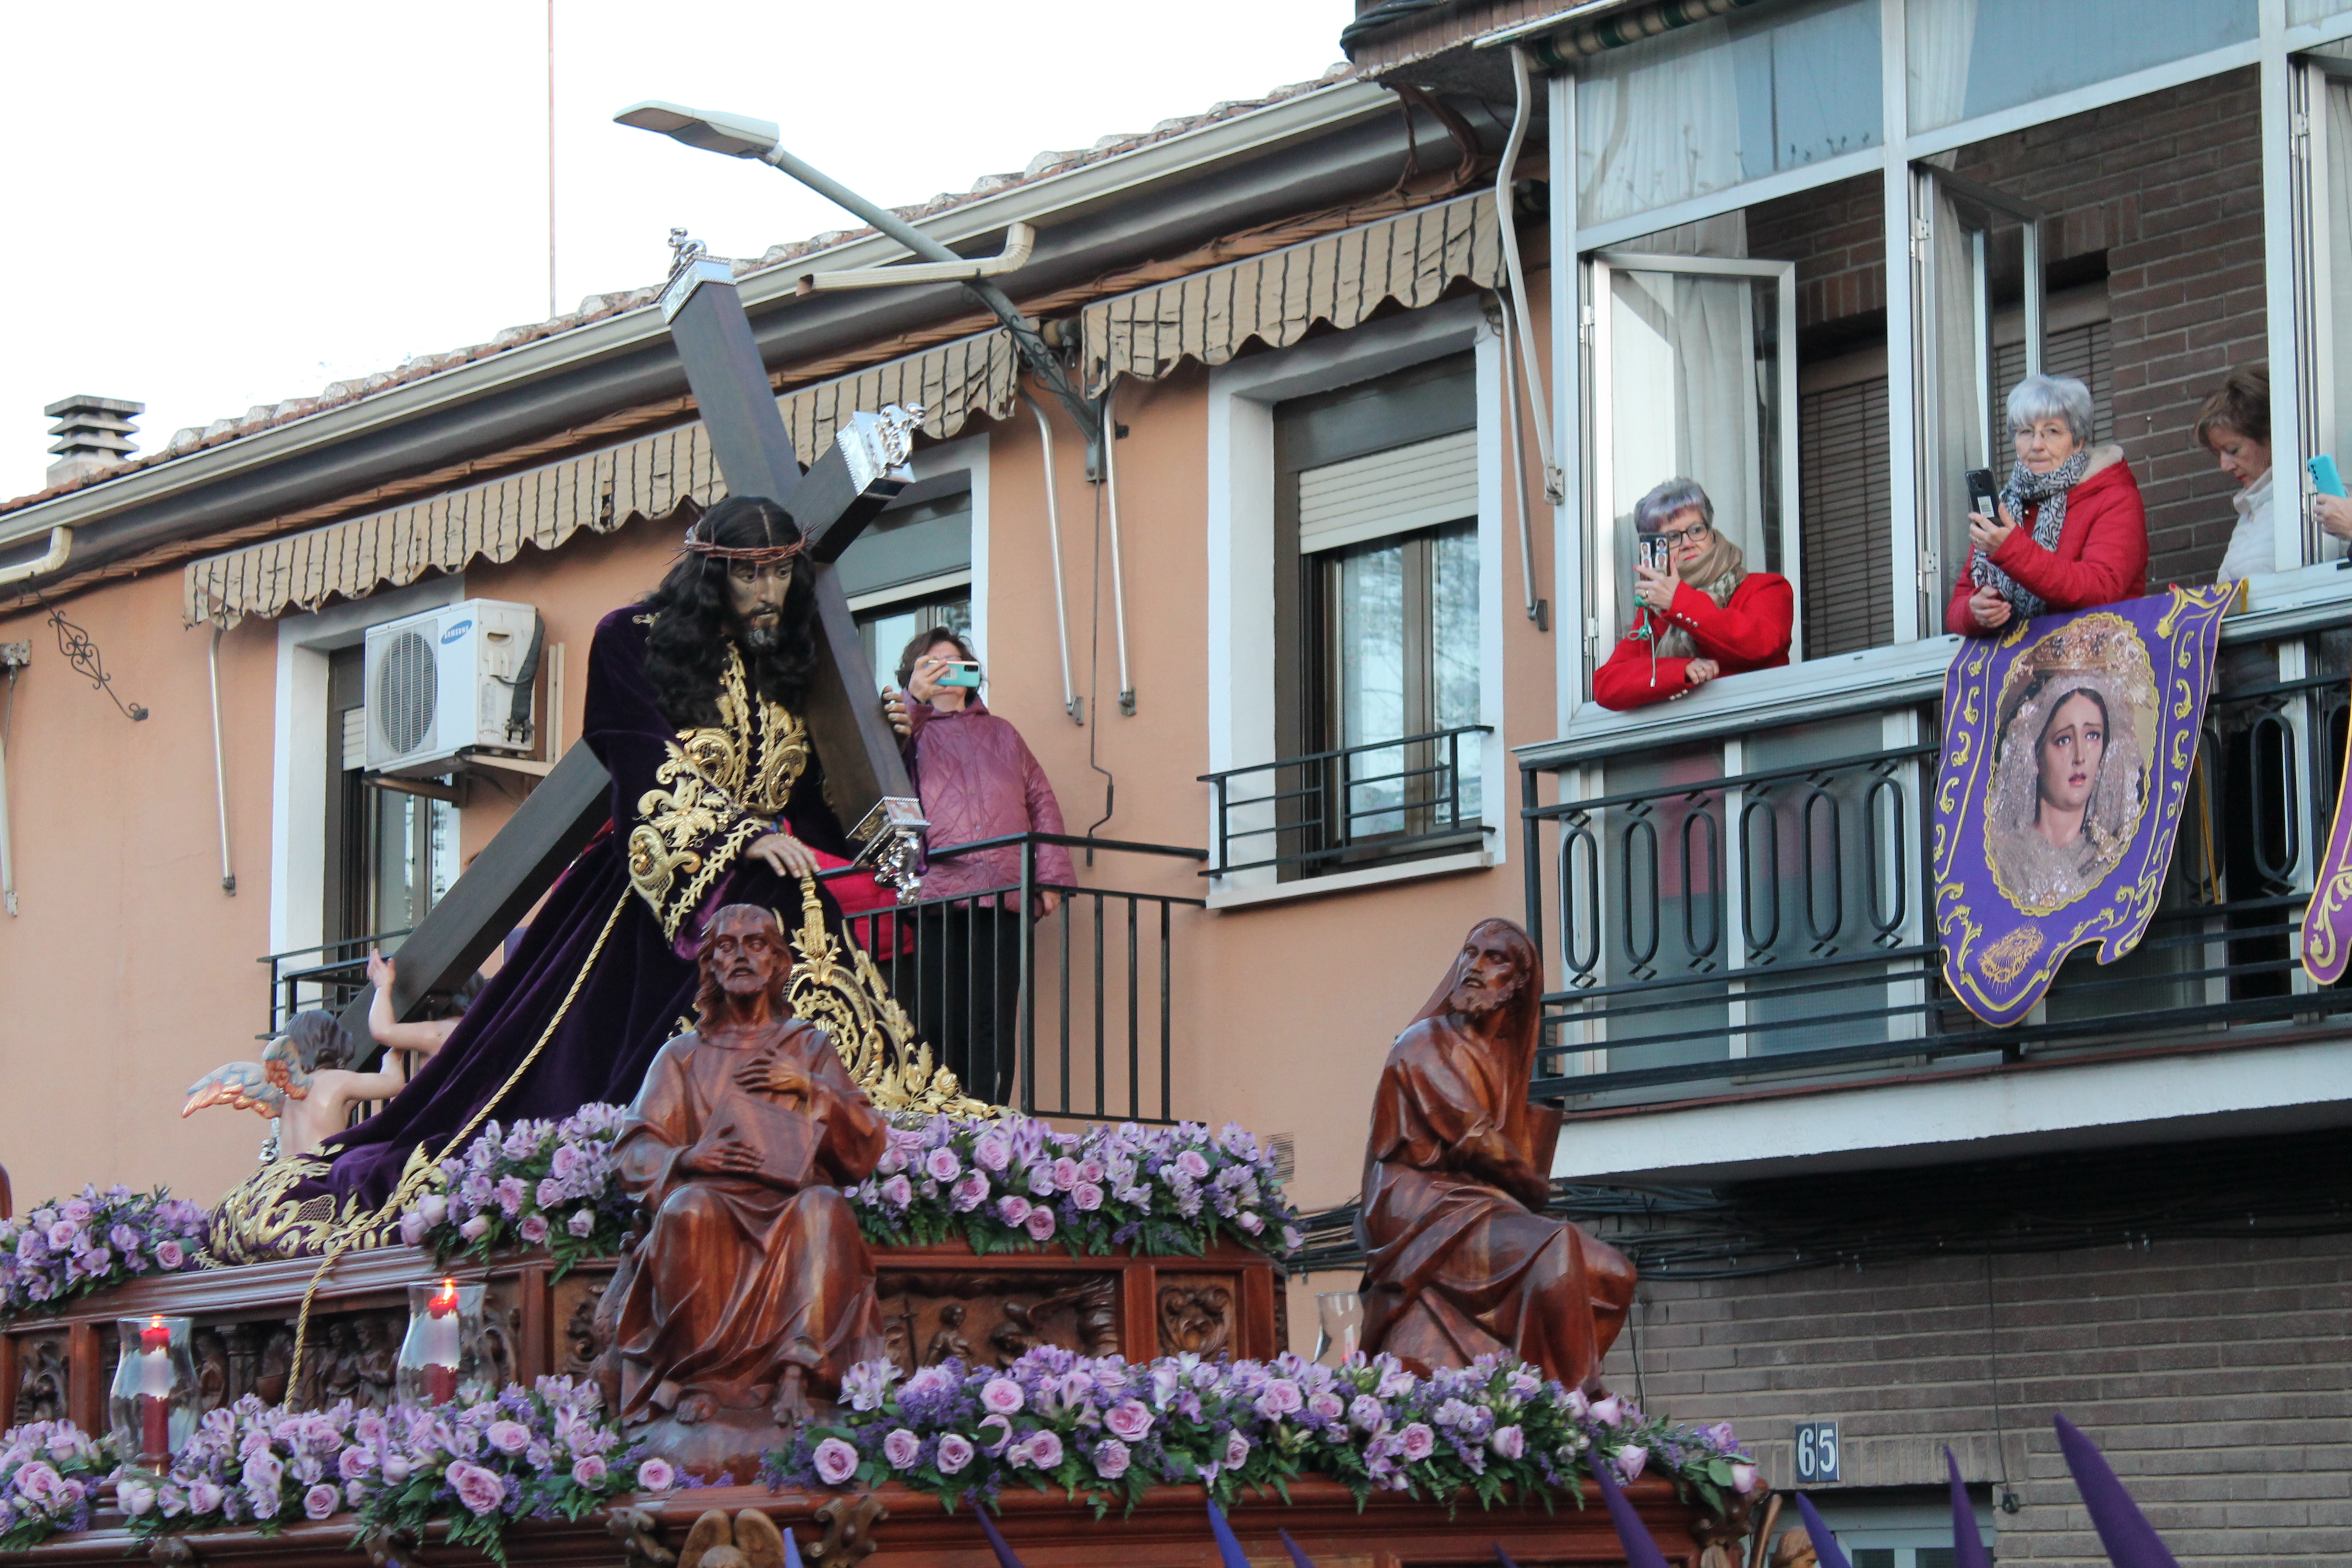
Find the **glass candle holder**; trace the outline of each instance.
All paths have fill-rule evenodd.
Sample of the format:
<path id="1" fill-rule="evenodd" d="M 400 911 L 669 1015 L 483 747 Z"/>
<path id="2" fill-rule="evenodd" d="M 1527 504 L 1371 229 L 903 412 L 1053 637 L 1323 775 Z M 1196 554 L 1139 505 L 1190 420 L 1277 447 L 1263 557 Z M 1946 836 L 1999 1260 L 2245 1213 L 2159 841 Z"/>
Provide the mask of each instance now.
<path id="1" fill-rule="evenodd" d="M 191 1318 L 155 1316 L 118 1319 L 121 1352 L 109 1398 L 110 1424 L 120 1453 L 150 1468 L 162 1468 L 193 1433 L 198 1415 L 198 1388 L 191 1345 L 193 1325 Z"/>
<path id="2" fill-rule="evenodd" d="M 486 1287 L 482 1284 L 458 1285 L 453 1279 L 438 1282 L 409 1286 L 410 1319 L 396 1363 L 395 1383 L 397 1397 L 414 1404 L 445 1404 L 479 1386 L 479 1348 Z"/>
<path id="3" fill-rule="evenodd" d="M 1355 1291 L 1322 1292 L 1317 1296 L 1318 1321 L 1318 1339 L 1314 1359 L 1319 1364 L 1337 1367 L 1360 1349 L 1364 1315 L 1361 1296 Z"/>

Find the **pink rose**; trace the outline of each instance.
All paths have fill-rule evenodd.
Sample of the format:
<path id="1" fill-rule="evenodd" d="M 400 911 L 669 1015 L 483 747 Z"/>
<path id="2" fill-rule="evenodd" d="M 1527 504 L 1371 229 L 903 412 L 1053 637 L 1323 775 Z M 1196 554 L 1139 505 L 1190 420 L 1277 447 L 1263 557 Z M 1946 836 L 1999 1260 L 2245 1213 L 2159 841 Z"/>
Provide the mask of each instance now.
<path id="1" fill-rule="evenodd" d="M 910 1204 L 913 1194 L 910 1182 L 903 1173 L 890 1177 L 879 1187 L 879 1194 L 885 1203 L 894 1207 L 904 1207 Z"/>
<path id="2" fill-rule="evenodd" d="M 117 1501 L 127 1517 L 142 1517 L 155 1505 L 156 1494 L 154 1488 L 142 1483 L 124 1479 L 118 1484 Z"/>
<path id="3" fill-rule="evenodd" d="M 419 1203 L 417 1211 L 428 1227 L 437 1226 L 446 1219 L 448 1209 L 448 1202 L 446 1196 L 438 1194 L 427 1195 Z"/>
<path id="4" fill-rule="evenodd" d="M 488 1215 L 478 1214 L 464 1222 L 459 1228 L 461 1237 L 467 1241 L 476 1241 L 488 1235 L 493 1224 Z"/>
<path id="5" fill-rule="evenodd" d="M 550 1233 L 550 1224 L 542 1214 L 533 1213 L 522 1218 L 518 1225 L 518 1235 L 525 1244 L 535 1245 L 544 1242 Z"/>
<path id="6" fill-rule="evenodd" d="M 1130 1443 L 1139 1441 L 1148 1435 L 1154 1422 L 1154 1417 L 1150 1408 L 1139 1400 L 1129 1398 L 1105 1413 L 1104 1423 L 1116 1437 Z"/>
<path id="7" fill-rule="evenodd" d="M 399 1233 L 404 1244 L 412 1247 L 421 1246 L 427 1229 L 421 1215 L 413 1210 L 404 1215 L 400 1223 Z"/>
<path id="8" fill-rule="evenodd" d="M 934 1463 L 936 1468 L 944 1475 L 954 1475 L 968 1466 L 974 1456 L 974 1447 L 969 1440 L 955 1433 L 947 1433 L 940 1437 Z"/>
<path id="9" fill-rule="evenodd" d="M 818 1444 L 813 1455 L 813 1461 L 819 1479 L 828 1485 L 839 1486 L 850 1479 L 856 1472 L 860 1457 L 855 1447 L 840 1438 L 829 1437 Z"/>
<path id="10" fill-rule="evenodd" d="M 1259 1414 L 1272 1419 L 1298 1411 L 1305 1404 L 1298 1384 L 1288 1379 L 1277 1378 L 1268 1381 L 1255 1404 Z"/>
<path id="11" fill-rule="evenodd" d="M 1746 1495 L 1754 1489 L 1758 1477 L 1757 1466 L 1742 1462 L 1735 1462 L 1732 1466 L 1733 1489 L 1738 1494 Z"/>
<path id="12" fill-rule="evenodd" d="M 1416 1462 L 1427 1458 L 1434 1449 L 1434 1436 L 1433 1429 L 1425 1423 L 1414 1422 L 1407 1425 L 1400 1434 L 1402 1454 L 1408 1462 Z"/>
<path id="13" fill-rule="evenodd" d="M 1097 1160 L 1088 1158 L 1077 1162 L 1076 1173 L 1079 1183 L 1099 1184 L 1104 1181 L 1106 1173 L 1104 1165 Z"/>
<path id="14" fill-rule="evenodd" d="M 1051 1430 L 1041 1430 L 1034 1434 L 1017 1451 L 1021 1458 L 1015 1462 L 1024 1462 L 1041 1469 L 1050 1470 L 1061 1465 L 1064 1456 L 1063 1444 L 1058 1435 Z"/>
<path id="15" fill-rule="evenodd" d="M 1093 1468 L 1104 1479 L 1116 1479 L 1127 1473 L 1130 1464 L 1130 1451 L 1124 1442 L 1112 1438 L 1097 1443 L 1092 1453 Z"/>
<path id="16" fill-rule="evenodd" d="M 1020 1411 L 1025 1404 L 1025 1395 L 1020 1385 L 1013 1380 L 1000 1376 L 992 1378 L 984 1384 L 981 1393 L 981 1403 L 983 1408 L 993 1415 L 1007 1415 Z"/>
<path id="17" fill-rule="evenodd" d="M 158 1267 L 167 1271 L 176 1271 L 183 1268 L 186 1260 L 185 1251 L 178 1241 L 166 1238 L 156 1246 L 154 1257 Z"/>
<path id="18" fill-rule="evenodd" d="M 303 1506 L 306 1517 L 314 1521 L 326 1519 L 337 1511 L 342 1500 L 338 1487 L 322 1481 L 309 1488 L 305 1494 Z"/>
<path id="19" fill-rule="evenodd" d="M 1026 1221 L 1032 1207 L 1029 1200 L 1015 1193 L 1000 1198 L 997 1206 L 998 1215 L 1007 1226 L 1020 1226 Z"/>
<path id="20" fill-rule="evenodd" d="M 191 1482 L 188 1492 L 188 1504 L 191 1514 L 200 1516 L 212 1514 L 219 1510 L 225 1500 L 224 1490 L 211 1480 L 198 1479 Z"/>
<path id="21" fill-rule="evenodd" d="M 1564 1403 L 1572 1416 L 1580 1418 L 1590 1415 L 1591 1408 L 1591 1402 L 1580 1390 L 1570 1389 L 1566 1394 Z"/>
<path id="22" fill-rule="evenodd" d="M 499 1420 L 491 1423 L 485 1432 L 485 1437 L 491 1447 L 507 1455 L 521 1454 L 529 1445 L 530 1436 L 529 1429 L 520 1424 L 510 1420 Z"/>
<path id="23" fill-rule="evenodd" d="M 1522 1457 L 1525 1444 L 1523 1429 L 1517 1425 L 1497 1426 L 1490 1436 L 1489 1445 L 1497 1456 L 1507 1460 L 1517 1460 Z"/>
<path id="24" fill-rule="evenodd" d="M 1051 1238 L 1056 1231 L 1056 1220 L 1053 1210 L 1042 1205 L 1031 1208 L 1025 1223 L 1026 1233 L 1034 1241 L 1043 1242 Z"/>
<path id="25" fill-rule="evenodd" d="M 884 1457 L 893 1468 L 903 1470 L 910 1468 L 915 1464 L 919 1453 L 919 1439 L 908 1429 L 901 1427 L 893 1430 L 886 1436 L 883 1446 Z"/>
<path id="26" fill-rule="evenodd" d="M 1074 1205 L 1081 1211 L 1089 1212 L 1099 1210 L 1104 1201 L 1104 1194 L 1101 1187 L 1092 1183 L 1081 1182 L 1071 1189 L 1070 1195 Z"/>
<path id="27" fill-rule="evenodd" d="M 583 1208 L 574 1212 L 566 1222 L 566 1229 L 574 1237 L 586 1238 L 593 1232 L 595 1222 L 594 1211 Z"/>
<path id="28" fill-rule="evenodd" d="M 1612 1463 L 1622 1481 L 1629 1483 L 1639 1478 L 1646 1467 L 1648 1454 L 1645 1447 L 1629 1445 L 1616 1452 Z"/>
<path id="29" fill-rule="evenodd" d="M 1076 1161 L 1067 1156 L 1060 1156 L 1054 1161 L 1051 1168 L 1055 1187 L 1062 1191 L 1067 1191 L 1080 1181 Z"/>
<path id="30" fill-rule="evenodd" d="M 1174 1163 L 1182 1173 L 1196 1181 L 1206 1178 L 1211 1172 L 1206 1159 L 1196 1150 L 1188 1148 L 1179 1153 Z"/>
<path id="31" fill-rule="evenodd" d="M 584 1489 L 596 1490 L 604 1486 L 609 1474 L 606 1461 L 599 1456 L 590 1455 L 574 1461 L 571 1473 L 573 1483 Z"/>
<path id="32" fill-rule="evenodd" d="M 1229 1469 L 1238 1468 L 1244 1463 L 1252 1447 L 1251 1442 L 1237 1430 L 1228 1434 L 1222 1461 L 1223 1467 Z"/>
<path id="33" fill-rule="evenodd" d="M 1307 1407 L 1310 1414 L 1324 1421 L 1337 1421 L 1344 1415 L 1346 1407 L 1337 1394 L 1327 1389 L 1318 1391 L 1308 1398 Z"/>
<path id="34" fill-rule="evenodd" d="M 975 1163 L 990 1171 L 1002 1172 L 1011 1164 L 1012 1152 L 1010 1141 L 1000 1131 L 992 1129 L 980 1134 L 974 1142 L 972 1152 Z"/>
<path id="35" fill-rule="evenodd" d="M 1615 1426 L 1622 1422 L 1626 1414 L 1622 1397 L 1612 1394 L 1590 1405 L 1590 1415 L 1593 1420 L 1603 1425 Z"/>
<path id="36" fill-rule="evenodd" d="M 950 1192 L 951 1207 L 957 1212 L 966 1213 L 977 1208 L 988 1199 L 990 1187 L 986 1174 L 976 1170 L 969 1173 L 954 1183 Z"/>
<path id="37" fill-rule="evenodd" d="M 495 1472 L 461 1459 L 451 1462 L 445 1473 L 445 1478 L 466 1508 L 478 1517 L 498 1510 L 504 1499 L 504 1482 Z"/>
<path id="38" fill-rule="evenodd" d="M 670 1489 L 677 1483 L 677 1474 L 673 1466 L 667 1460 L 657 1458 L 645 1459 L 638 1467 L 636 1479 L 638 1488 L 644 1490 L 661 1491 Z"/>
<path id="39" fill-rule="evenodd" d="M 952 1150 L 945 1148 L 934 1148 L 924 1156 L 923 1165 L 927 1173 L 935 1179 L 944 1182 L 952 1181 L 961 1173 L 962 1168 L 960 1161 Z"/>

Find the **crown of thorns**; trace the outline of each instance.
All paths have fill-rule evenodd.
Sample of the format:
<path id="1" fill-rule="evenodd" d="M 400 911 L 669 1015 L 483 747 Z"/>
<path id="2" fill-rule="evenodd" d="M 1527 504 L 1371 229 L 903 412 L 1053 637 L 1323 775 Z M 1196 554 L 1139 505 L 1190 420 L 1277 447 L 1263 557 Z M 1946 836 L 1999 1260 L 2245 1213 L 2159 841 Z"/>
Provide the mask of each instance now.
<path id="1" fill-rule="evenodd" d="M 787 543 L 739 547 L 728 547 L 697 537 L 703 519 L 698 518 L 685 531 L 683 548 L 688 552 L 730 562 L 744 562 L 755 564 L 780 564 L 795 559 L 806 546 L 805 536 Z"/>

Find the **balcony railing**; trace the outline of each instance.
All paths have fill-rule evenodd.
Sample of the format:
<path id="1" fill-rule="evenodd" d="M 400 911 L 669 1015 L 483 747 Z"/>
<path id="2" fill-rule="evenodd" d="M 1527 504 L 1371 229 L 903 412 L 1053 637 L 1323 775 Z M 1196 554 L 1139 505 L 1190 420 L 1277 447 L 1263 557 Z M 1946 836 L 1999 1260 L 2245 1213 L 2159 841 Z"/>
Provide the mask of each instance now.
<path id="1" fill-rule="evenodd" d="M 1490 726 L 1470 725 L 1316 752 L 1200 776 L 1213 790 L 1214 848 L 1206 875 L 1219 876 L 1275 867 L 1285 877 L 1313 875 L 1360 863 L 1478 846 L 1483 840 L 1479 760 Z"/>
<path id="2" fill-rule="evenodd" d="M 1547 961 L 1545 1031 L 1536 1092 L 1586 1106 L 1673 1101 L 1967 1058 L 1998 1060 L 2212 1038 L 2218 1031 L 2288 1038 L 2352 1007 L 2352 988 L 2315 988 L 2297 963 L 2297 931 L 2335 806 L 2347 722 L 2346 633 L 2337 630 L 2225 647 L 2162 901 L 2137 949 L 2111 966 L 2078 949 L 2041 1005 L 2016 1027 L 1990 1029 L 1967 1012 L 1943 984 L 1928 876 L 1939 716 L 1932 701 L 1642 754 L 1523 767 L 1522 812 L 1529 925 Z M 1559 798 L 1545 804 L 1539 781 L 1554 775 Z"/>
<path id="3" fill-rule="evenodd" d="M 968 1092 L 1041 1116 L 1162 1122 L 1177 1121 L 1173 1080 L 1176 910 L 1203 906 L 1202 899 L 1054 880 L 1040 874 L 1039 849 L 1056 845 L 1076 855 L 1203 861 L 1201 848 L 1029 832 L 928 850 L 932 869 L 992 851 L 1016 850 L 1016 866 L 982 888 L 851 918 L 851 935 L 871 953 L 938 1061 L 955 1069 Z M 1050 893 L 1056 907 L 1040 919 L 1020 919 L 1015 911 L 1042 910 Z"/>
<path id="4" fill-rule="evenodd" d="M 268 1028 L 255 1037 L 266 1039 L 282 1031 L 297 1013 L 319 1007 L 339 1013 L 367 986 L 366 966 L 368 952 L 374 947 L 396 953 L 399 940 L 410 933 L 404 929 L 363 935 L 263 956 L 258 962 L 268 966 L 270 973 Z"/>

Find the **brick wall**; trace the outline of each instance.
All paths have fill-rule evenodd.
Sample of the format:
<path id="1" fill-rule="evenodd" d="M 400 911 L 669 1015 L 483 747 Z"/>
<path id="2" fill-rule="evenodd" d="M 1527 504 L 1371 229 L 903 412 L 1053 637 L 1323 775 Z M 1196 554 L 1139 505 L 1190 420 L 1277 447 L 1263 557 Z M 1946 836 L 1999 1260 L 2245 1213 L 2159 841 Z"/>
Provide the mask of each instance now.
<path id="1" fill-rule="evenodd" d="M 2057 1447 L 2050 1415 L 2061 1410 L 2095 1439 L 2181 1562 L 2315 1565 L 2352 1552 L 2352 1237 L 2242 1242 L 2202 1241 L 1994 1258 L 1975 1258 L 1697 1283 L 1643 1282 L 1637 1325 L 1642 1386 L 1650 1410 L 1690 1421 L 1732 1420 L 1758 1451 L 1774 1485 L 1792 1485 L 1791 1423 L 1816 1419 L 1841 1423 L 1843 1489 L 1945 1485 L 1942 1446 L 1949 1442 L 1969 1481 L 1998 1480 L 1992 1407 L 1997 1388 L 2009 1478 L 2023 1508 L 1998 1517 L 2000 1560 L 2105 1564 Z M 1605 1370 L 1613 1388 L 1634 1388 L 1633 1340 L 1622 1338 Z"/>
<path id="2" fill-rule="evenodd" d="M 1886 308 L 1882 185 L 1878 174 L 1870 174 L 1804 191 L 1746 209 L 1748 253 L 1753 257 L 1797 262 L 1798 317 L 1800 331 Z"/>
<path id="3" fill-rule="evenodd" d="M 2113 426 L 2137 474 L 2148 511 L 2151 587 L 2210 580 L 2236 520 L 2228 499 L 2233 488 L 2191 438 L 2197 407 L 2232 366 L 2267 358 L 2257 77 L 2250 68 L 1963 148 L 1957 172 L 2050 208 L 2060 216 L 2043 230 L 2053 260 L 2105 250 L 2114 373 Z"/>

